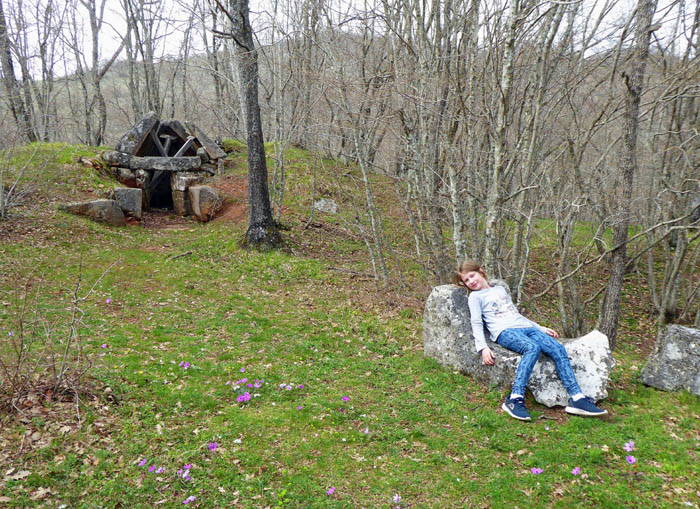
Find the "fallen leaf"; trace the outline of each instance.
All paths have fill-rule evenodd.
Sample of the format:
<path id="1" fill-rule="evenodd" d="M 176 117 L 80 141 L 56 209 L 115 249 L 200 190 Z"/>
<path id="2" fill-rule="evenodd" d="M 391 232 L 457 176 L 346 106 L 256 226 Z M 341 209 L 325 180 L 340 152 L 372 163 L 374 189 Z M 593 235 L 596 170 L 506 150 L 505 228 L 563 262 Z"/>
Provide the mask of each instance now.
<path id="1" fill-rule="evenodd" d="M 24 471 L 20 471 L 13 475 L 6 477 L 6 480 L 20 480 L 25 478 L 29 476 L 31 473 L 30 471 L 22 470 Z"/>
<path id="2" fill-rule="evenodd" d="M 45 498 L 51 494 L 51 490 L 43 487 L 40 487 L 31 494 L 30 497 L 33 500 L 40 500 Z"/>

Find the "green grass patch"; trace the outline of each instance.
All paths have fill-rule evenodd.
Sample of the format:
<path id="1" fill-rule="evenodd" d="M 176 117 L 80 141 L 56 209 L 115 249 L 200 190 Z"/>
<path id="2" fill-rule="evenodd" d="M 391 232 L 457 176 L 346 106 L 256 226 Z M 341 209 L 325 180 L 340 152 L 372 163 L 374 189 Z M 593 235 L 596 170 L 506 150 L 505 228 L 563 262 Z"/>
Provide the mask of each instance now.
<path id="1" fill-rule="evenodd" d="M 700 401 L 689 393 L 668 394 L 645 387 L 636 380 L 644 359 L 636 348 L 621 340 L 609 399 L 602 403 L 611 415 L 599 421 L 563 415 L 520 424 L 498 410 L 504 394 L 443 368 L 423 356 L 420 332 L 422 314 L 409 306 L 389 306 L 375 295 L 373 282 L 359 281 L 333 269 L 338 259 L 296 256 L 290 252 L 255 253 L 240 249 L 238 242 L 243 226 L 217 222 L 174 231 L 108 227 L 59 213 L 52 220 L 51 235 L 1 246 L 13 269 L 0 275 L 0 336 L 18 330 L 15 289 L 32 280 L 38 312 L 62 334 L 72 289 L 80 276 L 86 290 L 114 263 L 80 307 L 85 314 L 81 331 L 82 351 L 101 390 L 94 399 L 83 397 L 76 402 L 40 402 L 25 411 L 29 418 L 2 416 L 0 494 L 10 506 L 64 505 L 68 507 L 179 507 L 191 496 L 196 507 L 455 507 L 524 505 L 567 507 L 583 504 L 608 507 L 651 506 L 673 507 L 696 502 L 700 460 Z M 308 154 L 290 148 L 290 186 L 308 185 Z M 333 239 L 338 258 L 352 259 L 360 244 L 354 239 Z M 341 180 L 326 191 L 341 199 L 349 192 Z M 534 417 L 553 415 L 529 401 Z M 309 196 L 289 196 L 304 211 Z M 630 440 L 636 444 L 631 452 L 623 448 Z M 631 318 L 627 327 L 638 330 Z M 360 258 L 355 268 L 368 264 Z"/>

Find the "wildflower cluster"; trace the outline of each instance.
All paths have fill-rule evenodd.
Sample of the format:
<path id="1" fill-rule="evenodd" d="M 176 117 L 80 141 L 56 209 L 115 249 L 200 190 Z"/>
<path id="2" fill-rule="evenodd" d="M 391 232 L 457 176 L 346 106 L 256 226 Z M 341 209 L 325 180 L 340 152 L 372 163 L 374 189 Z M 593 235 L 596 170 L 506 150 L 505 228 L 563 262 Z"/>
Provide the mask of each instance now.
<path id="1" fill-rule="evenodd" d="M 185 464 L 183 468 L 178 470 L 177 473 L 178 477 L 179 477 L 186 481 L 190 481 L 191 480 L 190 471 L 192 464 Z"/>
<path id="2" fill-rule="evenodd" d="M 635 446 L 634 441 L 630 440 L 630 441 L 624 444 L 623 449 L 628 452 L 633 451 Z M 627 455 L 625 459 L 628 464 L 632 465 L 636 463 L 637 459 L 631 455 Z M 530 469 L 530 470 L 533 475 L 538 475 L 543 473 L 543 469 L 538 467 L 534 467 Z M 577 466 L 570 471 L 573 476 L 578 476 L 581 472 L 581 467 Z M 607 446 L 603 446 L 603 450 L 606 451 L 608 450 Z"/>
<path id="3" fill-rule="evenodd" d="M 190 367 L 190 363 L 186 361 L 181 361 L 178 365 L 178 366 L 184 368 L 182 369 L 186 370 Z"/>
<path id="4" fill-rule="evenodd" d="M 155 464 L 148 466 L 147 471 L 150 473 L 154 473 L 158 474 L 166 472 L 165 471 L 165 469 L 161 467 L 157 467 Z M 143 458 L 138 464 L 138 466 L 142 467 L 148 465 L 148 461 L 147 458 Z"/>
<path id="5" fill-rule="evenodd" d="M 281 383 L 278 388 L 288 391 L 290 391 L 296 388 L 297 389 L 303 389 L 305 385 L 301 384 L 297 385 L 298 384 L 290 383 Z"/>

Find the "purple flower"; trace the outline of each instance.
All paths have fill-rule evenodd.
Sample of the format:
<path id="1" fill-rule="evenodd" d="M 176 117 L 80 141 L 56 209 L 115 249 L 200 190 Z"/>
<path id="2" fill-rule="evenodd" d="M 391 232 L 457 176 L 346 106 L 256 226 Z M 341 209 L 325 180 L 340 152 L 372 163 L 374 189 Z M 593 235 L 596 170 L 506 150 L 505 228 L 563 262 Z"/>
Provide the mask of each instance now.
<path id="1" fill-rule="evenodd" d="M 247 383 L 247 387 L 252 388 L 253 386 L 253 384 L 251 383 Z"/>
<path id="2" fill-rule="evenodd" d="M 628 452 L 632 452 L 630 451 L 634 450 L 634 441 L 630 440 L 630 441 L 624 444 L 624 450 Z"/>
<path id="3" fill-rule="evenodd" d="M 301 383 L 299 386 L 299 389 L 303 389 L 304 387 L 303 383 L 302 385 Z"/>
<path id="4" fill-rule="evenodd" d="M 196 499 L 196 496 L 192 495 L 188 497 L 183 501 L 183 505 L 186 505 L 192 502 Z"/>
<path id="5" fill-rule="evenodd" d="M 190 367 L 190 363 L 186 361 L 181 361 L 179 365 L 181 367 L 186 370 L 187 369 Z"/>
<path id="6" fill-rule="evenodd" d="M 141 460 L 142 461 L 138 463 L 138 466 L 145 466 L 147 462 L 147 459 L 145 458 Z"/>
<path id="7" fill-rule="evenodd" d="M 157 474 L 163 473 L 164 471 L 165 470 L 161 467 L 160 467 L 154 472 Z"/>
<path id="8" fill-rule="evenodd" d="M 633 456 L 629 455 L 625 457 L 628 464 L 635 464 L 636 462 L 636 458 Z"/>
<path id="9" fill-rule="evenodd" d="M 9 337 L 14 336 L 14 331 L 9 331 L 8 334 Z"/>
<path id="10" fill-rule="evenodd" d="M 300 406 L 295 407 L 297 408 L 297 410 L 301 410 L 302 408 L 301 404 Z"/>
<path id="11" fill-rule="evenodd" d="M 239 403 L 248 401 L 252 398 L 251 397 L 250 393 L 246 391 L 244 394 L 237 397 L 237 402 L 239 402 Z"/>
<path id="12" fill-rule="evenodd" d="M 368 433 L 369 435 L 369 430 L 368 425 L 363 432 L 363 433 L 367 435 Z"/>
<path id="13" fill-rule="evenodd" d="M 106 344 L 102 344 L 101 347 L 102 348 L 104 349 L 107 348 L 107 344 L 105 343 Z"/>
<path id="14" fill-rule="evenodd" d="M 148 472 L 152 472 L 156 469 L 155 465 L 153 465 L 148 468 Z"/>
<path id="15" fill-rule="evenodd" d="M 187 464 L 183 467 L 186 471 L 187 470 L 191 469 L 192 465 L 193 464 Z"/>
<path id="16" fill-rule="evenodd" d="M 340 408 L 339 411 L 341 412 L 345 412 L 344 408 Z"/>
<path id="17" fill-rule="evenodd" d="M 256 388 L 260 388 L 262 384 L 259 382 L 255 382 L 257 383 L 254 383 L 253 387 Z"/>
<path id="18" fill-rule="evenodd" d="M 400 503 L 401 499 L 401 496 L 399 494 L 395 494 L 392 499 L 395 504 L 396 504 Z"/>
<path id="19" fill-rule="evenodd" d="M 576 476 L 580 474 L 581 470 L 581 468 L 579 467 L 575 467 L 571 472 L 572 475 Z"/>
<path id="20" fill-rule="evenodd" d="M 285 389 L 288 391 L 293 389 L 292 385 L 286 385 Z"/>
<path id="21" fill-rule="evenodd" d="M 349 401 L 350 398 L 347 396 L 343 396 L 341 399 L 346 402 Z"/>
<path id="22" fill-rule="evenodd" d="M 106 304 L 110 304 L 112 301 L 112 299 L 108 297 L 109 298 L 106 298 L 105 302 Z"/>
<path id="23" fill-rule="evenodd" d="M 540 468 L 538 467 L 534 467 L 532 468 L 531 469 L 531 473 L 534 475 L 538 475 L 542 473 L 544 471 Z"/>
<path id="24" fill-rule="evenodd" d="M 332 487 L 328 489 L 327 493 L 329 496 L 334 494 L 335 490 L 335 487 Z"/>
<path id="25" fill-rule="evenodd" d="M 248 378 L 242 378 L 239 382 L 238 384 L 243 384 L 247 382 L 248 382 Z"/>
<path id="26" fill-rule="evenodd" d="M 214 442 L 210 442 L 208 446 L 208 449 L 211 451 L 215 450 L 218 446 L 218 444 Z"/>

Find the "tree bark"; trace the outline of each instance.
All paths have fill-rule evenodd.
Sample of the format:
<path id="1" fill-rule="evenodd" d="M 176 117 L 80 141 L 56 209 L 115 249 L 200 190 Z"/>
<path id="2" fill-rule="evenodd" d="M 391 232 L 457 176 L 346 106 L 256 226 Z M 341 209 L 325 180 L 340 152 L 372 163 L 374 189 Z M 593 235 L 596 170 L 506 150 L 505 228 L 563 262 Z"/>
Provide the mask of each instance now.
<path id="1" fill-rule="evenodd" d="M 30 142 L 35 142 L 38 138 L 33 128 L 29 110 L 25 105 L 21 95 L 20 87 L 15 75 L 14 64 L 12 57 L 11 43 L 9 37 L 3 3 L 2 0 L 0 0 L 0 63 L 2 71 L 4 84 L 8 97 L 9 106 L 16 123 L 22 135 Z"/>
<path id="2" fill-rule="evenodd" d="M 617 221 L 613 227 L 613 249 L 608 258 L 609 274 L 607 288 L 600 315 L 600 330 L 607 335 L 610 342 L 611 350 L 615 348 L 619 320 L 622 289 L 627 260 L 627 242 L 634 176 L 637 169 L 637 161 L 636 157 L 640 102 L 649 50 L 652 20 L 656 7 L 656 0 L 639 0 L 636 15 L 637 19 L 633 52 L 630 58 L 629 73 L 623 72 L 622 76 L 626 84 L 624 114 L 625 130 L 619 156 L 619 165 L 621 181 L 617 188 Z"/>
<path id="3" fill-rule="evenodd" d="M 258 54 L 254 44 L 252 28 L 250 24 L 248 0 L 230 0 L 227 9 L 217 0 L 217 5 L 226 15 L 231 23 L 231 36 L 235 44 L 236 54 L 239 69 L 242 103 L 246 125 L 248 152 L 248 172 L 249 224 L 245 236 L 245 245 L 261 249 L 272 249 L 281 245 L 281 238 L 273 219 L 269 196 L 267 169 L 258 94 Z"/>

